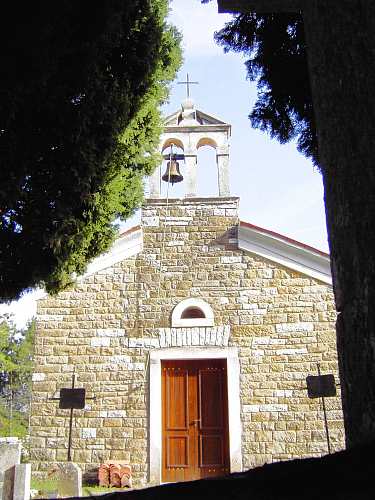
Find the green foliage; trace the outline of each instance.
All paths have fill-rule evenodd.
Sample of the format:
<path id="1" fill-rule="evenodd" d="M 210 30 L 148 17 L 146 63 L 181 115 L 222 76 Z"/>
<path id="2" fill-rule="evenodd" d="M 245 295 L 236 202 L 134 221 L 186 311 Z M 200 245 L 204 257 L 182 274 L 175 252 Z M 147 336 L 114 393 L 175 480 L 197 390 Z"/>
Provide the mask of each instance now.
<path id="1" fill-rule="evenodd" d="M 257 101 L 249 116 L 252 126 L 267 132 L 282 143 L 297 139 L 297 149 L 311 159 L 318 166 L 318 150 L 308 70 L 302 17 L 298 14 L 262 14 L 250 13 L 236 16 L 231 22 L 227 23 L 223 29 L 215 34 L 215 39 L 219 45 L 223 46 L 224 51 L 233 51 L 243 53 L 247 58 L 246 65 L 248 78 L 252 81 L 257 81 L 258 91 Z M 201 3 L 206 3 L 210 0 L 205 0 Z"/>
<path id="2" fill-rule="evenodd" d="M 181 61 L 180 37 L 174 28 L 165 23 L 169 0 L 147 0 L 92 2 L 87 0 L 51 2 L 39 0 L 20 6 L 18 2 L 8 3 L 8 12 L 0 18 L 0 46 L 3 71 L 0 81 L 0 216 L 0 300 L 16 299 L 24 289 L 40 285 L 52 293 L 71 285 L 73 273 L 83 273 L 88 261 L 108 249 L 116 234 L 115 218 L 128 218 L 142 201 L 142 177 L 153 170 L 159 159 L 155 152 L 161 130 L 159 106 L 167 97 L 169 83 L 174 77 Z"/>
<path id="3" fill-rule="evenodd" d="M 23 438 L 27 435 L 28 429 L 28 417 L 25 413 L 20 411 L 9 412 L 9 406 L 7 405 L 0 399 L 0 437 L 7 437 L 9 436 Z"/>
<path id="4" fill-rule="evenodd" d="M 34 341 L 35 323 L 33 320 L 25 330 L 17 330 L 11 322 L 7 321 L 3 321 L 0 325 L 0 436 L 10 436 L 8 435 L 23 437 L 26 435 L 28 426 L 28 418 L 31 384 L 31 376 L 33 368 L 33 351 Z"/>
<path id="5" fill-rule="evenodd" d="M 22 387 L 30 384 L 30 379 L 33 367 L 33 353 L 35 326 L 35 322 L 33 319 L 24 330 L 17 330 L 11 321 L 3 321 L 0 325 L 0 395 L 4 394 L 5 391 L 11 389 L 14 391 L 19 391 Z"/>
<path id="6" fill-rule="evenodd" d="M 5 373 L 7 374 L 16 370 L 17 366 L 14 361 L 14 357 L 13 354 L 14 350 L 13 341 L 11 340 L 14 335 L 14 328 L 4 321 L 0 325 L 0 376 Z M 1 392 L 2 385 L 0 381 L 0 390 Z"/>

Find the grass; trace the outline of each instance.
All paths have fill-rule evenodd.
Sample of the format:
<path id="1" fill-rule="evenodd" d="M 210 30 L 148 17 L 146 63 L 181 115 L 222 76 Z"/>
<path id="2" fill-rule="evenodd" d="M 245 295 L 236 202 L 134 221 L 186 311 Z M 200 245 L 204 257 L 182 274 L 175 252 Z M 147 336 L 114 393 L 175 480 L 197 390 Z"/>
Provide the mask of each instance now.
<path id="1" fill-rule="evenodd" d="M 48 493 L 57 492 L 58 490 L 58 481 L 54 480 L 41 480 L 31 479 L 30 488 L 34 490 L 38 490 L 41 494 L 42 496 L 48 494 Z"/>
<path id="2" fill-rule="evenodd" d="M 127 488 L 111 488 L 96 486 L 83 486 L 82 491 L 82 496 L 93 496 L 99 494 L 103 494 L 113 492 L 127 491 L 129 489 Z"/>
<path id="3" fill-rule="evenodd" d="M 28 425 L 28 421 L 25 415 L 17 411 L 13 411 L 12 419 L 10 419 L 9 410 L 2 404 L 0 404 L 0 437 L 13 436 L 23 438 L 27 433 Z"/>
<path id="4" fill-rule="evenodd" d="M 31 489 L 39 490 L 42 494 L 46 494 L 58 491 L 58 487 L 59 483 L 55 480 L 41 480 L 31 479 Z M 92 496 L 100 494 L 108 493 L 118 491 L 126 491 L 126 488 L 123 489 L 119 488 L 109 488 L 97 486 L 93 486 L 83 485 L 82 490 L 82 496 Z"/>

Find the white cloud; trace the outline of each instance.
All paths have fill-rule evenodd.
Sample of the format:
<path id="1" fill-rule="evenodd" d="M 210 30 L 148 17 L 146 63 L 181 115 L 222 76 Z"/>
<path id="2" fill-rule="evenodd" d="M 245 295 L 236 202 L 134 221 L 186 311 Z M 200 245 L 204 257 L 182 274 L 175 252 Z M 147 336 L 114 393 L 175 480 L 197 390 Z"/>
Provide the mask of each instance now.
<path id="1" fill-rule="evenodd" d="M 198 56 L 213 56 L 223 54 L 223 49 L 216 44 L 213 39 L 214 32 L 222 28 L 227 21 L 231 19 L 231 15 L 222 14 L 218 14 L 217 9 L 217 4 L 215 1 L 204 5 L 200 4 L 199 0 L 173 0 L 171 3 L 170 21 L 182 32 L 184 39 L 183 43 L 185 60 Z"/>

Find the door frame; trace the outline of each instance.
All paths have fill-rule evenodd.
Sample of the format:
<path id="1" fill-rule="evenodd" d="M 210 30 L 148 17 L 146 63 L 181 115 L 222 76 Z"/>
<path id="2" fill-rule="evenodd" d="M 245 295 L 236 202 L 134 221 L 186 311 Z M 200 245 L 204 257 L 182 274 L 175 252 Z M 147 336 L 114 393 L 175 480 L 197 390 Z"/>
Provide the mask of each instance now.
<path id="1" fill-rule="evenodd" d="M 149 369 L 150 375 L 149 386 L 149 481 L 153 484 L 161 484 L 162 450 L 162 423 L 161 364 L 162 360 L 226 359 L 227 363 L 228 416 L 230 472 L 242 472 L 242 461 L 241 438 L 242 433 L 240 395 L 240 373 L 237 347 L 195 347 L 187 346 L 153 350 L 150 352 Z"/>

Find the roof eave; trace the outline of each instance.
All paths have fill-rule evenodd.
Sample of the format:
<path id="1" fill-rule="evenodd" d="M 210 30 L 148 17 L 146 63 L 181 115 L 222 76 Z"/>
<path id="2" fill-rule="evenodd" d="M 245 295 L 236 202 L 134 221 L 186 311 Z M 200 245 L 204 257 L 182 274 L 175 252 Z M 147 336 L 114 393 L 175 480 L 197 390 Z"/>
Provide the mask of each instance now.
<path id="1" fill-rule="evenodd" d="M 332 280 L 329 255 L 318 250 L 288 238 L 252 225 L 247 223 L 241 222 L 239 227 L 238 236 L 238 244 L 240 249 L 250 252 L 284 266 L 285 267 L 304 274 L 332 286 Z"/>
<path id="2" fill-rule="evenodd" d="M 109 251 L 97 257 L 89 264 L 85 273 L 78 279 L 83 279 L 99 271 L 101 271 L 137 254 L 143 250 L 143 234 L 141 226 L 135 226 L 127 231 L 119 235 L 119 236 L 115 241 Z"/>

